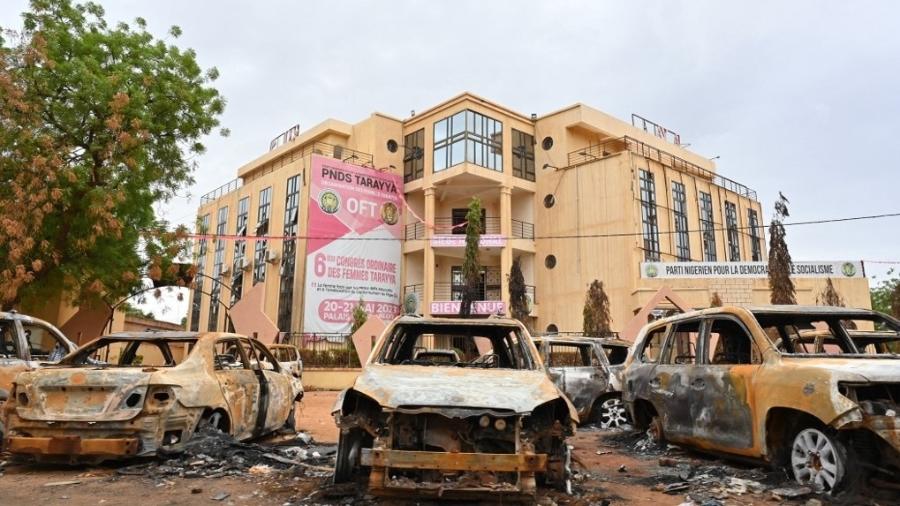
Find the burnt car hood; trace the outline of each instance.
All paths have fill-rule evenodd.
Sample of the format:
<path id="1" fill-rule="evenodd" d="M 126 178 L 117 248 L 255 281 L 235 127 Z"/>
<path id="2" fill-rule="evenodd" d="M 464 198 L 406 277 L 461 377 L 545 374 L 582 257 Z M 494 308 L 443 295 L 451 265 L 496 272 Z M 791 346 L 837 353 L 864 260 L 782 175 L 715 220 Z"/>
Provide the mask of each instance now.
<path id="1" fill-rule="evenodd" d="M 130 419 L 137 415 L 143 407 L 147 389 L 155 370 L 146 371 L 139 368 L 129 369 L 78 367 L 52 367 L 21 374 L 17 379 L 17 413 L 22 419 L 54 421 L 117 421 Z M 141 397 L 130 404 L 125 401 L 134 393 Z M 27 396 L 27 405 L 20 402 L 23 394 Z"/>
<path id="2" fill-rule="evenodd" d="M 785 359 L 785 362 L 799 367 L 819 369 L 829 372 L 839 380 L 854 381 L 867 381 L 879 383 L 900 383 L 900 359 L 886 358 L 867 358 L 863 356 L 856 358 L 832 358 L 821 356 L 816 357 L 794 358 Z"/>
<path id="3" fill-rule="evenodd" d="M 504 410 L 522 414 L 528 413 L 541 404 L 563 397 L 543 370 L 476 369 L 472 368 L 369 364 L 356 380 L 353 389 L 373 399 L 383 407 L 391 409 L 423 407 L 478 408 L 496 411 Z"/>

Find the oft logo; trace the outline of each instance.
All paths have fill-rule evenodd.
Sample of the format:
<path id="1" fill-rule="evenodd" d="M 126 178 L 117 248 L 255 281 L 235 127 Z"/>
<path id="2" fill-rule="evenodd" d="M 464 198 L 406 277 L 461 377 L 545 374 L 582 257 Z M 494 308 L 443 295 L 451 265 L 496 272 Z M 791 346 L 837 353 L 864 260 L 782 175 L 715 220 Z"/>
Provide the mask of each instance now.
<path id="1" fill-rule="evenodd" d="M 322 211 L 328 214 L 336 214 L 340 209 L 341 201 L 339 195 L 334 190 L 328 189 L 324 189 L 319 193 L 318 200 L 319 206 Z"/>

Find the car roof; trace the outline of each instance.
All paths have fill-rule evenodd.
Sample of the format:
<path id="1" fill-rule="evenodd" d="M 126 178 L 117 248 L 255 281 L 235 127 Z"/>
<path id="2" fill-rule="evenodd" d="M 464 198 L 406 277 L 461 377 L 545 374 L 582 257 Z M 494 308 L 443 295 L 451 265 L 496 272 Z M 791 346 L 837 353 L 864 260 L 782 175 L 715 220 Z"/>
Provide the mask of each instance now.
<path id="1" fill-rule="evenodd" d="M 787 305 L 766 305 L 762 306 L 729 306 L 715 307 L 688 311 L 657 320 L 648 324 L 655 327 L 682 320 L 696 317 L 723 314 L 738 314 L 744 311 L 757 315 L 777 315 L 804 314 L 826 316 L 872 316 L 881 314 L 874 311 L 866 309 L 825 306 Z"/>
<path id="2" fill-rule="evenodd" d="M 228 333 L 216 332 L 199 332 L 177 331 L 161 331 L 157 332 L 151 331 L 142 331 L 140 332 L 120 332 L 102 336 L 98 339 L 106 339 L 144 341 L 164 340 L 171 341 L 190 341 L 211 339 L 215 339 L 221 337 L 246 337 L 240 335 Z"/>
<path id="3" fill-rule="evenodd" d="M 11 311 L 7 312 L 0 311 L 0 320 L 18 320 L 26 322 L 32 322 L 52 327 L 56 327 L 46 321 L 26 314 L 15 311 Z"/>
<path id="4" fill-rule="evenodd" d="M 598 343 L 605 346 L 617 346 L 630 347 L 632 342 L 616 338 L 598 338 L 587 336 L 566 336 L 544 335 L 542 336 L 536 336 L 532 339 L 536 341 L 543 341 L 561 343 L 584 344 L 591 344 Z"/>
<path id="5" fill-rule="evenodd" d="M 463 318 L 428 318 L 412 315 L 405 315 L 397 318 L 394 323 L 437 325 L 447 325 L 458 326 L 462 325 L 471 326 L 521 326 L 521 323 L 517 320 L 509 318 L 491 317 L 479 319 Z"/>

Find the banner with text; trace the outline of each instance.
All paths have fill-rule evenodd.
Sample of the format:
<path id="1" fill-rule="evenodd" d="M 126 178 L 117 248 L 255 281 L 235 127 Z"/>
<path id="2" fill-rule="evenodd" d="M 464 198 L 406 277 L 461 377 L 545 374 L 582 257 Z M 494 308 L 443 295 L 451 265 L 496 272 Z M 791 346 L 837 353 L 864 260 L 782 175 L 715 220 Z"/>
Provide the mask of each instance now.
<path id="1" fill-rule="evenodd" d="M 641 262 L 641 278 L 653 279 L 692 278 L 764 278 L 768 276 L 768 267 L 766 262 Z M 794 262 L 792 266 L 792 276 L 799 278 L 860 278 L 865 277 L 861 261 L 809 261 L 807 262 Z"/>
<path id="2" fill-rule="evenodd" d="M 309 203 L 309 223 L 303 332 L 308 333 L 328 333 L 349 332 L 353 310 L 362 298 L 366 312 L 387 321 L 400 314 L 401 208 L 402 179 L 397 175 L 347 163 L 335 159 L 313 155 L 312 162 Z"/>

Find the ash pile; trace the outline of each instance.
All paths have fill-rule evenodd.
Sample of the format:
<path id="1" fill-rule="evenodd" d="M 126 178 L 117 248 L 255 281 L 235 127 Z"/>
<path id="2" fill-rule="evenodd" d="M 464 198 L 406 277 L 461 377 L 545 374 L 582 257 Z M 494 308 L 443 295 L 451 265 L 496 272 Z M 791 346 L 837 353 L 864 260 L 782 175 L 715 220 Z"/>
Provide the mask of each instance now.
<path id="1" fill-rule="evenodd" d="M 309 476 L 325 476 L 331 474 L 336 446 L 317 445 L 306 433 L 294 433 L 271 437 L 255 442 L 239 442 L 227 434 L 211 429 L 205 429 L 193 436 L 185 445 L 182 451 L 161 453 L 153 460 L 120 468 L 116 472 L 121 475 L 136 475 L 159 479 L 169 477 L 196 478 L 216 478 L 228 476 L 263 475 L 275 471 L 281 471 L 297 467 L 303 468 Z"/>

